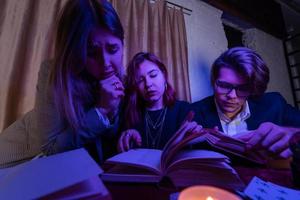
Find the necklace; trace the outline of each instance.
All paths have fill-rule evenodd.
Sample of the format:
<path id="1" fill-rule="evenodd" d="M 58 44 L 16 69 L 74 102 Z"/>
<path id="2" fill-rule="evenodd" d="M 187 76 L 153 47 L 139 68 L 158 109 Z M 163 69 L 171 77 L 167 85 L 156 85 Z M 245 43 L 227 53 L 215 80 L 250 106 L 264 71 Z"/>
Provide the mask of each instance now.
<path id="1" fill-rule="evenodd" d="M 151 148 L 158 148 L 159 146 L 160 141 L 162 133 L 163 125 L 165 120 L 167 109 L 168 108 L 164 108 L 159 114 L 155 121 L 153 120 L 150 115 L 148 111 L 146 109 L 145 116 L 145 121 L 146 125 L 145 130 L 146 128 L 146 134 L 147 146 Z"/>

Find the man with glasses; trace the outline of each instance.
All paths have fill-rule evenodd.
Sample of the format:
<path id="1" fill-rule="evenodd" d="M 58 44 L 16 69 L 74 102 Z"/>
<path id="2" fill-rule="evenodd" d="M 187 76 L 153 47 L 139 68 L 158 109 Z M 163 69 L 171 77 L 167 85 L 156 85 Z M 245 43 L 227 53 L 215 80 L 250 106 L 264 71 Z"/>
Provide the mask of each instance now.
<path id="1" fill-rule="evenodd" d="M 214 91 L 214 95 L 194 103 L 192 106 L 195 112 L 195 120 L 204 127 L 218 129 L 227 135 L 239 138 L 248 142 L 250 148 L 262 148 L 266 149 L 276 157 L 289 158 L 292 154 L 288 147 L 288 143 L 290 139 L 296 132 L 300 132 L 300 111 L 288 104 L 279 93 L 265 93 L 269 79 L 269 70 L 265 63 L 259 55 L 251 49 L 243 47 L 236 47 L 228 50 L 215 60 L 212 67 L 211 74 L 211 81 Z"/>

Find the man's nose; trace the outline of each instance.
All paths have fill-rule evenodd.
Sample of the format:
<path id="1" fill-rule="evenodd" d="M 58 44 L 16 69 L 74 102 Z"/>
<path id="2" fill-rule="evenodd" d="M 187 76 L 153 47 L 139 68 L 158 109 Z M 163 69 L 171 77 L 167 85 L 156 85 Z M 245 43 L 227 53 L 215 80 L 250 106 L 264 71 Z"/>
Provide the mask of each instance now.
<path id="1" fill-rule="evenodd" d="M 235 87 L 234 89 L 233 87 L 231 90 L 227 95 L 228 97 L 233 98 L 237 98 L 238 97 L 236 91 Z"/>

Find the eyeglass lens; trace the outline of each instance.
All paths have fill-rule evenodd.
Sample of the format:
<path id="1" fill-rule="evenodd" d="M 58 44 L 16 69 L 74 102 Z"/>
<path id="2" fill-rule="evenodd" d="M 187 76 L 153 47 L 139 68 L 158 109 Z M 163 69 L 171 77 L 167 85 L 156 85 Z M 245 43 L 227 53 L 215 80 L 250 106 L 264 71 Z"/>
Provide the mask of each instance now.
<path id="1" fill-rule="evenodd" d="M 237 95 L 238 96 L 243 97 L 248 96 L 250 92 L 249 91 L 249 86 L 247 84 L 239 85 L 235 85 L 222 81 L 217 80 L 216 83 L 217 88 L 218 86 L 218 91 L 221 93 L 226 94 L 230 93 L 234 88 Z"/>

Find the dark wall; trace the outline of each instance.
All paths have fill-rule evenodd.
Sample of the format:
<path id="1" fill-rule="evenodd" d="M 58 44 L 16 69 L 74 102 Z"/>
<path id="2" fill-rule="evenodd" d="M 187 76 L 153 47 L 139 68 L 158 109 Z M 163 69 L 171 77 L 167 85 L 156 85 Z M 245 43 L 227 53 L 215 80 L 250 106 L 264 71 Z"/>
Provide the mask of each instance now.
<path id="1" fill-rule="evenodd" d="M 286 34 L 283 17 L 280 4 L 279 4 L 273 0 L 202 0 L 205 2 L 231 15 L 239 18 L 251 24 L 255 27 L 264 31 L 278 38 L 283 39 Z"/>

